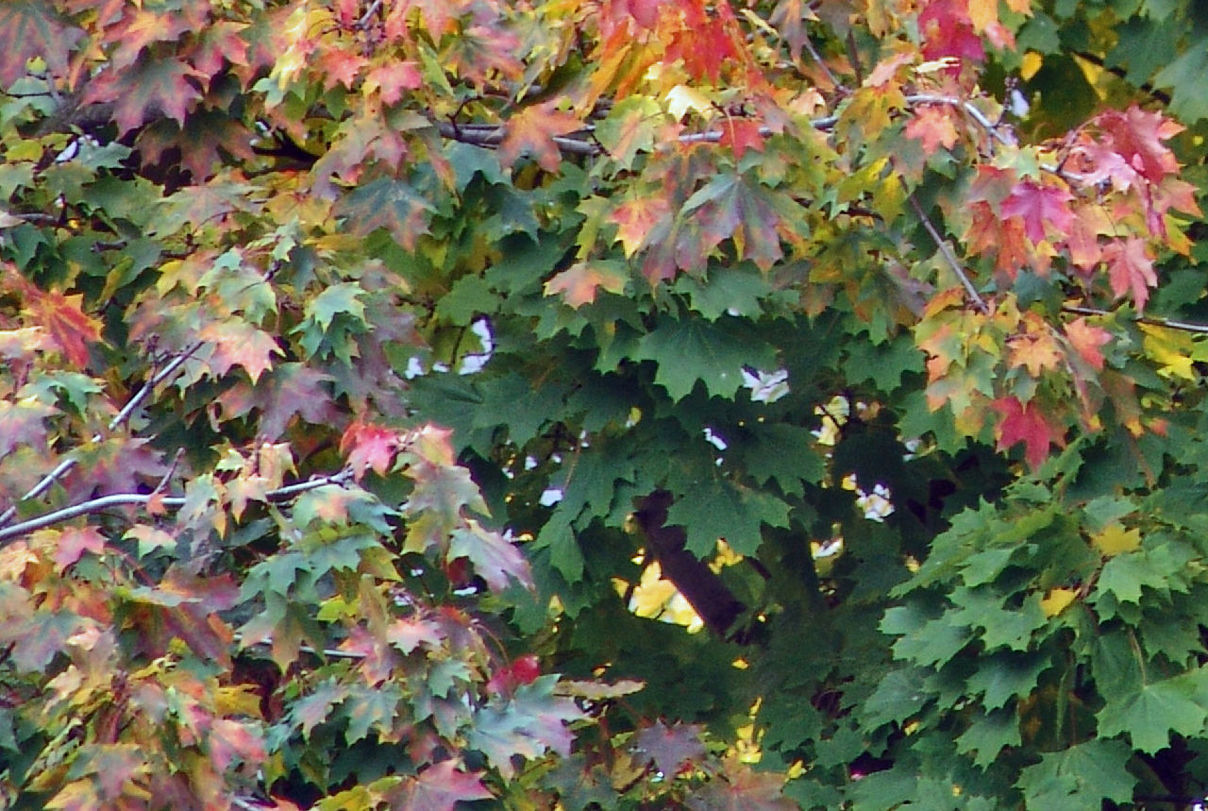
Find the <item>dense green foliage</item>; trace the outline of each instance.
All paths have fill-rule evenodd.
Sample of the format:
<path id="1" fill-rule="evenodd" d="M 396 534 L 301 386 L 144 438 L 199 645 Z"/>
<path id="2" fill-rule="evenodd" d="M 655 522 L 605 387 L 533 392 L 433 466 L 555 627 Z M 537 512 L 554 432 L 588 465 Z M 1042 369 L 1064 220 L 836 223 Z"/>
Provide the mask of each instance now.
<path id="1" fill-rule="evenodd" d="M 1098 809 L 1185 806 L 1208 793 L 1208 403 L 1208 279 L 1197 244 L 1208 118 L 1208 15 L 1197 0 L 778 0 L 770 2 L 619 0 L 8 0 L 0 5 L 0 793 L 0 804 L 20 808 L 966 808 Z"/>

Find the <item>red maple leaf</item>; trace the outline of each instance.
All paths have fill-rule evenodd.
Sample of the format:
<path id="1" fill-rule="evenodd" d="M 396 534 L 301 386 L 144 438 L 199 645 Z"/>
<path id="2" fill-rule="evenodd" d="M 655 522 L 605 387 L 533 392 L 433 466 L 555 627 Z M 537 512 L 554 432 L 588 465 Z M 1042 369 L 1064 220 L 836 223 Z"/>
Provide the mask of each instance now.
<path id="1" fill-rule="evenodd" d="M 271 335 L 242 321 L 225 321 L 208 324 L 200 331 L 199 339 L 214 343 L 215 349 L 208 362 L 217 378 L 225 375 L 232 366 L 238 365 L 244 368 L 255 385 L 262 373 L 272 368 L 272 354 L 283 355 L 283 351 Z"/>
<path id="2" fill-rule="evenodd" d="M 722 123 L 720 143 L 731 148 L 736 158 L 741 159 L 748 148 L 761 153 L 764 149 L 764 140 L 759 123 L 753 120 L 746 118 L 729 117 Z"/>
<path id="3" fill-rule="evenodd" d="M 371 468 L 379 475 L 385 474 L 391 465 L 400 446 L 400 437 L 396 431 L 356 420 L 346 429 L 340 441 L 340 452 L 348 454 L 348 464 L 359 479 L 367 469 Z"/>
<path id="4" fill-rule="evenodd" d="M 998 450 L 1003 451 L 1022 441 L 1025 445 L 1025 457 L 1029 465 L 1034 469 L 1038 468 L 1046 459 L 1051 444 L 1063 445 L 1061 432 L 1047 421 L 1034 402 L 1024 405 L 1015 396 L 1007 396 L 994 401 L 991 406 L 1003 416 L 998 428 Z"/>
<path id="5" fill-rule="evenodd" d="M 1018 216 L 1022 218 L 1028 238 L 1034 243 L 1038 243 L 1046 238 L 1046 223 L 1064 234 L 1070 229 L 1073 221 L 1073 214 L 1068 204 L 1072 197 L 1068 190 L 1047 184 L 1043 185 L 1030 179 L 1026 179 L 1017 184 L 1010 195 L 1002 204 L 1001 212 L 1004 217 Z"/>
<path id="6" fill-rule="evenodd" d="M 930 61 L 949 57 L 955 57 L 979 63 L 985 60 L 985 53 L 981 38 L 975 33 L 965 0 L 936 0 L 927 5 L 919 17 L 919 31 L 924 35 L 923 56 Z"/>
<path id="7" fill-rule="evenodd" d="M 105 539 L 95 527 L 73 527 L 63 530 L 57 539 L 53 558 L 59 571 L 62 572 L 81 558 L 86 551 L 99 556 L 104 551 Z"/>
<path id="8" fill-rule="evenodd" d="M 68 362 L 79 368 L 85 367 L 89 359 L 89 345 L 100 340 L 100 322 L 82 311 L 82 295 L 65 295 L 59 291 L 45 292 L 24 278 L 10 265 L 4 277 L 4 286 L 17 291 L 24 300 L 24 309 L 31 321 L 45 330 Z"/>
<path id="9" fill-rule="evenodd" d="M 623 201 L 607 218 L 618 225 L 617 238 L 621 241 L 624 252 L 628 258 L 647 244 L 652 229 L 657 225 L 670 219 L 671 203 L 663 196 L 647 196 Z"/>
<path id="10" fill-rule="evenodd" d="M 365 86 L 368 91 L 379 90 L 382 101 L 389 106 L 397 103 L 405 90 L 415 90 L 422 86 L 423 80 L 416 62 L 409 60 L 407 61 L 397 61 L 375 67 L 366 74 Z"/>
<path id="11" fill-rule="evenodd" d="M 481 780 L 482 772 L 465 772 L 460 770 L 456 760 L 446 760 L 422 770 L 416 777 L 406 777 L 402 783 L 390 790 L 386 798 L 392 808 L 425 809 L 429 811 L 454 811 L 460 802 L 494 799 L 494 795 Z"/>
<path id="12" fill-rule="evenodd" d="M 1109 140 L 1111 145 L 1124 159 L 1126 163 L 1135 169 L 1150 182 L 1159 183 L 1163 177 L 1178 172 L 1178 164 L 1173 152 L 1161 143 L 1182 131 L 1184 127 L 1156 112 L 1147 112 L 1134 105 L 1124 112 L 1110 110 L 1100 114 L 1094 121 Z"/>
<path id="13" fill-rule="evenodd" d="M 512 166 L 524 154 L 530 154 L 544 170 L 556 173 L 561 162 L 561 155 L 553 137 L 567 134 L 582 128 L 582 122 L 572 113 L 560 111 L 555 108 L 556 102 L 552 101 L 526 108 L 509 119 L 504 126 L 505 133 L 498 150 L 499 158 L 503 166 Z"/>
<path id="14" fill-rule="evenodd" d="M 166 115 L 183 125 L 187 114 L 202 98 L 199 80 L 207 78 L 195 68 L 182 62 L 166 59 L 162 60 L 144 60 L 121 71 L 106 70 L 89 82 L 82 96 L 82 104 L 114 102 L 114 120 L 121 136 L 160 115 Z"/>
<path id="15" fill-rule="evenodd" d="M 1107 265 L 1112 292 L 1119 298 L 1130 291 L 1139 311 L 1143 310 L 1149 295 L 1148 288 L 1157 286 L 1157 279 L 1147 244 L 1141 238 L 1133 236 L 1123 240 L 1113 240 L 1105 245 L 1102 252 L 1104 261 Z"/>
<path id="16" fill-rule="evenodd" d="M 123 69 L 134 63 L 145 48 L 156 42 L 173 41 L 180 39 L 181 35 L 190 28 L 190 22 L 181 14 L 160 8 L 150 9 L 127 10 L 127 16 L 107 34 L 113 41 L 118 43 L 110 58 L 109 69 L 114 71 Z"/>

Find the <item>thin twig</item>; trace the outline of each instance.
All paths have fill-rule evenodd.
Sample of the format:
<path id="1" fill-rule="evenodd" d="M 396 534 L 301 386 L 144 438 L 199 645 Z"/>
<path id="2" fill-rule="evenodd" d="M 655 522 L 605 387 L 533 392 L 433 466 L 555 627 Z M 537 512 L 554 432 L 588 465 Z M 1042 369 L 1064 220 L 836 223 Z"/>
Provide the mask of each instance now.
<path id="1" fill-rule="evenodd" d="M 184 362 L 202 346 L 202 342 L 196 342 L 175 358 L 148 381 L 115 416 L 107 426 L 109 431 L 113 431 L 126 421 L 157 385 L 175 373 Z M 55 482 L 71 470 L 77 462 L 75 456 L 64 459 L 51 471 L 0 515 L 0 528 L 8 523 L 16 514 L 19 504 L 40 495 Z M 103 437 L 99 432 L 92 436 L 92 443 L 100 442 Z"/>
<path id="2" fill-rule="evenodd" d="M 181 496 L 160 497 L 158 493 L 144 494 L 124 493 L 103 496 L 53 511 L 0 530 L 0 544 L 13 538 L 84 515 L 98 512 L 118 506 L 147 504 L 155 498 L 158 505 L 167 508 L 178 508 L 186 504 L 186 498 Z M 353 478 L 353 471 L 348 467 L 336 473 L 307 480 L 265 492 L 264 501 L 276 502 L 285 501 L 303 492 L 331 484 L 343 485 Z"/>
<path id="3" fill-rule="evenodd" d="M 360 19 L 356 22 L 356 27 L 363 29 L 367 27 L 370 20 L 380 7 L 383 0 L 373 0 L 369 7 Z"/>
<path id="4" fill-rule="evenodd" d="M 988 312 L 989 308 L 961 266 L 957 258 L 946 241 L 938 232 L 913 194 L 908 197 L 912 207 L 922 222 L 925 228 L 936 244 L 950 268 L 958 277 L 976 308 L 983 313 Z"/>
<path id="5" fill-rule="evenodd" d="M 1208 334 L 1208 325 L 1150 316 L 1136 315 L 1130 319 L 1138 323 L 1162 327 L 1199 334 Z M 1096 308 L 1068 305 L 1061 308 L 1063 312 L 1081 315 L 1104 316 L 1118 316 L 1122 314 L 1117 312 Z"/>
<path id="6" fill-rule="evenodd" d="M 806 36 L 803 41 L 803 45 L 808 51 L 811 57 L 821 69 L 834 88 L 841 92 L 847 92 L 846 90 L 826 64 L 814 46 L 810 38 Z"/>

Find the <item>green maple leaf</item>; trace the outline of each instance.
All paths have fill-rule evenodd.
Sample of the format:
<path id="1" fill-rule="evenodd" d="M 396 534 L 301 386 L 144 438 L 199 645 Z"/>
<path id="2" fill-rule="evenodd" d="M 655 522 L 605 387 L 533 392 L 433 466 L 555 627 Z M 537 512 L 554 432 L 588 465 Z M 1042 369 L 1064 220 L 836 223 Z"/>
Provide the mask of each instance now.
<path id="1" fill-rule="evenodd" d="M 345 685 L 332 681 L 328 681 L 321 684 L 310 693 L 296 700 L 290 708 L 290 718 L 292 723 L 300 728 L 304 738 L 308 738 L 315 727 L 327 720 L 334 706 L 344 701 L 349 696 L 349 688 Z"/>
<path id="2" fill-rule="evenodd" d="M 497 533 L 485 529 L 477 521 L 470 521 L 468 528 L 453 530 L 447 555 L 449 560 L 465 557 L 473 564 L 475 572 L 483 578 L 492 590 L 499 591 L 505 590 L 513 580 L 531 588 L 533 584 L 527 561 L 518 547 Z"/>
<path id="3" fill-rule="evenodd" d="M 1097 715 L 1100 737 L 1110 737 L 1127 731 L 1136 749 L 1152 754 L 1169 745 L 1171 731 L 1187 736 L 1198 735 L 1203 732 L 1208 714 L 1201 702 L 1204 691 L 1208 686 L 1204 673 L 1200 670 L 1143 686 L 1137 691 L 1120 699 L 1109 701 Z"/>
<path id="4" fill-rule="evenodd" d="M 403 697 L 402 691 L 397 683 L 389 681 L 370 687 L 360 684 L 351 687 L 343 703 L 343 707 L 348 719 L 348 723 L 345 733 L 345 741 L 349 746 L 366 737 L 370 729 L 375 729 L 381 732 L 390 732 L 398 712 L 399 705 Z"/>
<path id="5" fill-rule="evenodd" d="M 769 347 L 717 325 L 696 319 L 677 319 L 663 318 L 654 329 L 641 339 L 634 359 L 653 359 L 658 365 L 654 381 L 665 387 L 674 400 L 681 400 L 691 392 L 698 381 L 703 382 L 710 396 L 733 397 L 743 382 L 742 369 L 744 365 L 767 369 L 775 366 L 774 358 Z"/>
<path id="6" fill-rule="evenodd" d="M 1119 740 L 1091 740 L 1059 752 L 1041 754 L 1041 762 L 1023 769 L 1019 781 L 1028 808 L 1075 809 L 1089 811 L 1100 811 L 1103 799 L 1119 802 L 1130 802 L 1137 779 L 1125 767 L 1132 754 L 1128 746 Z"/>
<path id="7" fill-rule="evenodd" d="M 826 471 L 825 461 L 815 448 L 815 438 L 809 429 L 785 423 L 764 423 L 752 427 L 750 442 L 735 444 L 734 449 L 741 453 L 748 473 L 763 485 L 774 478 L 786 495 L 801 495 L 805 492 L 803 483 L 815 484 L 821 481 Z"/>
<path id="8" fill-rule="evenodd" d="M 550 673 L 529 684 L 518 687 L 510 698 L 495 700 L 475 713 L 473 725 L 465 732 L 469 747 L 481 751 L 505 779 L 511 779 L 516 772 L 511 757 L 518 755 L 529 759 L 539 757 L 550 749 L 564 756 L 568 754 L 573 737 L 566 727 L 567 723 L 581 719 L 584 715 L 571 699 L 555 696 L 552 692 L 558 677 Z"/>
<path id="9" fill-rule="evenodd" d="M 786 503 L 769 494 L 732 484 L 720 479 L 714 478 L 694 483 L 685 489 L 668 510 L 667 524 L 684 526 L 687 533 L 686 549 L 701 558 L 713 554 L 718 538 L 724 538 L 732 549 L 740 555 L 755 555 L 762 541 L 762 525 L 787 528 L 789 520 L 789 508 Z"/>
<path id="10" fill-rule="evenodd" d="M 1010 746 L 1018 746 L 1021 741 L 1018 716 L 1014 709 L 994 711 L 974 719 L 967 730 L 956 739 L 956 750 L 963 753 L 976 752 L 974 763 L 982 769 L 993 763 L 1003 748 Z"/>
<path id="11" fill-rule="evenodd" d="M 1048 658 L 1037 654 L 999 651 L 977 659 L 978 668 L 967 680 L 969 692 L 974 695 L 981 694 L 984 707 L 988 710 L 994 710 L 1004 706 L 1011 698 L 1027 696 L 1036 689 L 1038 676 L 1052 664 Z"/>

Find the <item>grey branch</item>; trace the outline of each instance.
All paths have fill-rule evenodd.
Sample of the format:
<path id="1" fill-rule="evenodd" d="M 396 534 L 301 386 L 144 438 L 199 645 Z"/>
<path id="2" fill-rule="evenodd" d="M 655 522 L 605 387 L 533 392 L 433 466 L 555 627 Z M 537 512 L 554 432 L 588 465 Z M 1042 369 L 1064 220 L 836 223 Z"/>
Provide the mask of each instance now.
<path id="1" fill-rule="evenodd" d="M 124 493 L 107 495 L 56 510 L 0 530 L 0 544 L 29 533 L 84 515 L 99 512 L 113 507 L 132 505 L 145 505 L 159 496 L 155 494 Z M 297 495 L 330 484 L 343 485 L 353 478 L 353 471 L 348 467 L 336 473 L 318 477 L 269 491 L 265 495 L 265 500 L 271 502 L 287 501 Z M 159 500 L 159 504 L 166 508 L 178 509 L 186 503 L 186 498 L 181 496 L 166 496 Z"/>
<path id="2" fill-rule="evenodd" d="M 181 353 L 150 379 L 129 401 L 108 424 L 108 430 L 112 431 L 126 422 L 138 407 L 160 383 L 174 375 L 181 365 L 202 346 L 202 342 L 196 342 Z M 9 522 L 16 515 L 18 504 L 38 496 L 74 467 L 77 460 L 73 457 L 68 457 L 61 462 L 26 493 L 0 515 L 0 528 Z M 93 435 L 91 442 L 96 443 L 101 441 L 102 437 L 99 433 Z"/>

